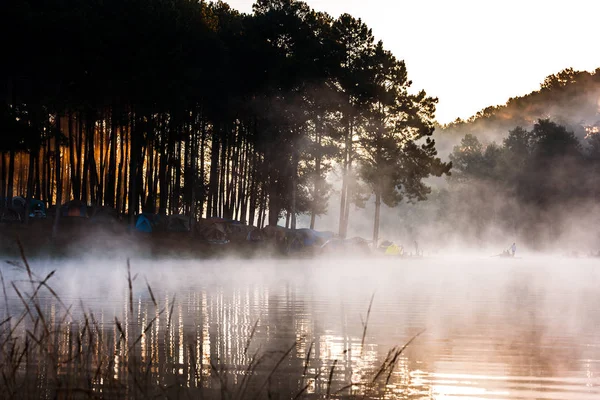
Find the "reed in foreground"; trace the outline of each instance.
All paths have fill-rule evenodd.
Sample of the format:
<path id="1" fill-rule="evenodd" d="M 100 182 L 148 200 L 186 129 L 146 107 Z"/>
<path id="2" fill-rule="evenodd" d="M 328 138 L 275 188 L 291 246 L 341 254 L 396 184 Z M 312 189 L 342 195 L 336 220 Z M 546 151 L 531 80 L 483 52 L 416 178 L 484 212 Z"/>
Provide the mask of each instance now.
<path id="1" fill-rule="evenodd" d="M 253 324 L 243 350 L 247 362 L 242 371 L 232 370 L 208 349 L 202 348 L 202 340 L 188 343 L 187 350 L 189 358 L 185 363 L 161 360 L 149 354 L 147 346 L 148 336 L 159 332 L 165 335 L 165 343 L 173 333 L 173 317 L 176 301 L 175 297 L 161 305 L 147 280 L 144 288 L 153 308 L 151 317 L 141 325 L 136 318 L 135 289 L 138 276 L 132 273 L 131 265 L 127 262 L 127 308 L 123 316 L 107 323 L 98 318 L 81 303 L 76 307 L 66 304 L 50 284 L 55 275 L 55 271 L 39 277 L 32 269 L 22 250 L 20 263 L 9 263 L 19 270 L 24 279 L 7 282 L 1 270 L 0 277 L 5 305 L 4 317 L 0 323 L 0 398 L 57 398 L 74 399 L 101 398 L 105 399 L 138 398 L 260 399 L 269 398 L 378 398 L 385 394 L 407 346 L 423 332 L 417 334 L 404 345 L 392 348 L 381 365 L 373 371 L 373 375 L 358 382 L 341 383 L 333 378 L 339 368 L 338 359 L 327 365 L 314 358 L 314 342 L 301 338 L 279 351 L 262 350 L 260 344 L 254 343 L 258 320 Z M 291 363 L 292 355 L 298 353 L 300 341 L 304 341 L 305 354 L 298 365 Z M 361 356 L 373 301 L 372 297 L 362 329 Z M 158 321 L 166 321 L 166 326 L 159 327 Z"/>

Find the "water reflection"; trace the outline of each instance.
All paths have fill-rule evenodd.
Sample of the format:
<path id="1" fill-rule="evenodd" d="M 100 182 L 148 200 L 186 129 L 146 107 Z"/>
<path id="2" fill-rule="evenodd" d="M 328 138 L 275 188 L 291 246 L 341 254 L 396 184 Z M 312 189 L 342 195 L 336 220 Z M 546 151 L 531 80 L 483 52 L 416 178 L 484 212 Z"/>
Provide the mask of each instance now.
<path id="1" fill-rule="evenodd" d="M 582 280 L 547 280 L 548 269 L 502 270 L 464 267 L 461 276 L 451 273 L 443 263 L 379 270 L 375 276 L 360 269 L 334 269 L 324 282 L 321 271 L 307 271 L 305 265 L 291 265 L 283 274 L 268 270 L 273 279 L 216 279 L 203 283 L 203 279 L 186 279 L 170 284 L 154 283 L 152 295 L 137 281 L 131 305 L 127 288 L 121 286 L 116 297 L 103 302 L 81 296 L 86 308 L 71 311 L 65 318 L 53 296 L 45 298 L 51 325 L 61 331 L 56 344 L 61 360 L 69 360 L 84 348 L 89 336 L 94 352 L 86 361 L 91 372 L 109 364 L 113 381 L 127 382 L 135 367 L 152 383 L 178 396 L 182 389 L 203 389 L 208 397 L 220 396 L 225 386 L 230 397 L 243 397 L 244 392 L 264 398 L 275 392 L 282 398 L 331 395 L 340 396 L 360 395 L 408 399 L 599 399 L 600 335 L 595 329 L 600 318 L 594 308 L 600 297 L 592 288 L 598 277 L 585 265 L 579 266 Z M 70 376 L 73 364 L 58 361 L 55 366 L 40 361 L 38 387 L 44 388 L 53 367 L 58 375 Z M 107 376 L 92 377 L 94 391 L 110 397 L 105 391 L 116 386 L 106 382 Z M 371 293 L 377 293 L 363 343 L 363 326 Z M 423 328 L 428 329 L 404 351 L 397 351 Z M 134 389 L 125 385 L 119 397 Z M 11 303 L 16 310 L 19 303 L 11 297 Z M 155 271 L 147 270 L 150 282 Z M 19 333 L 27 336 L 25 325 Z"/>

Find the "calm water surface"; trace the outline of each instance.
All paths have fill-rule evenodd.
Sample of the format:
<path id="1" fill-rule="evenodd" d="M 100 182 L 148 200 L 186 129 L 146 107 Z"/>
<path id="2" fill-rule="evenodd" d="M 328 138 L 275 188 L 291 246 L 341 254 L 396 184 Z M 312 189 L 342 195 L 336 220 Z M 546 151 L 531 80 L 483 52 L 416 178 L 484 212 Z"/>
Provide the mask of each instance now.
<path id="1" fill-rule="evenodd" d="M 508 260 L 484 257 L 436 258 L 412 260 L 360 259 L 237 261 L 132 261 L 134 314 L 128 314 L 127 268 L 124 261 L 95 261 L 55 264 L 32 262 L 39 275 L 56 268 L 53 286 L 66 304 L 82 304 L 98 318 L 107 335 L 116 335 L 114 316 L 125 323 L 128 335 L 139 336 L 153 318 L 157 318 L 140 342 L 142 357 L 152 359 L 158 367 L 152 371 L 158 382 L 176 374 L 180 385 L 195 385 L 192 371 L 197 370 L 210 377 L 211 367 L 223 371 L 233 383 L 242 378 L 254 355 L 270 354 L 261 367 L 266 375 L 281 358 L 276 375 L 283 399 L 307 385 L 306 394 L 335 392 L 352 383 L 356 386 L 339 393 L 360 393 L 362 383 L 371 382 L 390 351 L 425 330 L 404 350 L 381 395 L 390 398 L 423 399 L 599 399 L 600 395 L 600 268 L 597 260 L 528 257 Z M 158 303 L 156 308 L 146 287 L 146 279 Z M 16 271 L 7 271 L 4 279 L 18 279 Z M 56 307 L 55 300 L 48 296 L 45 307 Z M 172 308 L 171 324 L 167 316 Z"/>

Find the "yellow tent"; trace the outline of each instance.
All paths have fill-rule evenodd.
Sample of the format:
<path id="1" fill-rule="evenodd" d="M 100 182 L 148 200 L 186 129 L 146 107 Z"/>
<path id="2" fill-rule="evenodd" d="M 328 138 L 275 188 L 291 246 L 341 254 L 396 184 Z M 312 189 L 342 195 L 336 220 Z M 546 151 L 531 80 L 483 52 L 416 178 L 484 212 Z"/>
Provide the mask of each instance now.
<path id="1" fill-rule="evenodd" d="M 387 247 L 384 254 L 387 255 L 393 255 L 391 256 L 402 255 L 403 253 L 403 249 L 402 247 L 392 243 L 391 245 Z"/>

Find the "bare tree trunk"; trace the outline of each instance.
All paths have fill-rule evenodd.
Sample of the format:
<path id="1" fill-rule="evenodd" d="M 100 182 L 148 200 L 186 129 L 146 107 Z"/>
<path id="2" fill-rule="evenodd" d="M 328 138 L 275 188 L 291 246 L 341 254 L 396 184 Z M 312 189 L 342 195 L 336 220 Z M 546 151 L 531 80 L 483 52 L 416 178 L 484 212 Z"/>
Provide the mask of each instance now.
<path id="1" fill-rule="evenodd" d="M 131 189 L 128 184 L 129 171 L 130 167 L 130 155 L 132 135 L 131 126 L 125 126 L 125 145 L 124 158 L 125 160 L 122 165 L 123 169 L 122 180 L 123 187 L 122 188 L 122 214 L 125 215 L 132 208 L 128 200 L 129 192 Z"/>
<path id="2" fill-rule="evenodd" d="M 53 202 L 52 190 L 53 188 L 52 180 L 53 181 L 52 177 L 51 156 L 52 152 L 51 151 L 51 137 L 47 141 L 45 161 L 45 175 L 44 173 L 45 179 L 45 200 L 49 207 Z"/>
<path id="3" fill-rule="evenodd" d="M 227 173 L 228 161 L 228 157 L 227 150 L 228 146 L 227 141 L 227 136 L 229 135 L 228 128 L 226 128 L 225 133 L 222 138 L 221 143 L 221 152 L 220 171 L 218 193 L 218 209 L 217 216 L 221 217 L 225 217 L 224 211 L 225 209 L 225 178 Z"/>
<path id="4" fill-rule="evenodd" d="M 81 198 L 79 199 L 87 205 L 88 203 L 88 184 L 89 162 L 89 155 L 87 135 L 87 125 L 85 130 L 84 127 L 84 122 L 80 113 L 79 124 L 80 148 L 80 153 L 78 157 L 81 161 L 81 157 L 83 157 L 83 165 L 81 182 Z M 89 121 L 85 121 L 86 125 Z"/>
<path id="5" fill-rule="evenodd" d="M 201 133 L 200 156 L 200 180 L 201 190 L 200 207 L 199 214 L 202 218 L 206 193 L 205 186 L 205 157 L 206 135 L 206 122 L 204 117 L 204 113 L 202 113 Z"/>
<path id="6" fill-rule="evenodd" d="M 14 180 L 15 158 L 15 150 L 10 150 L 9 156 L 9 160 L 7 184 L 7 200 L 9 205 L 12 205 L 12 199 L 14 196 Z"/>
<path id="7" fill-rule="evenodd" d="M 106 186 L 104 194 L 104 203 L 112 208 L 116 208 L 115 197 L 116 187 L 115 189 L 116 181 L 117 165 L 116 161 L 117 155 L 117 124 L 114 107 L 113 106 L 111 116 L 110 148 L 110 153 L 108 169 L 106 181 Z"/>
<path id="8" fill-rule="evenodd" d="M 94 149 L 95 135 L 95 130 L 96 122 L 94 117 L 88 117 L 87 126 L 86 139 L 88 143 L 88 157 L 89 181 L 89 203 L 86 202 L 86 204 L 96 203 L 97 197 L 96 193 L 98 186 L 98 175 Z"/>
<path id="9" fill-rule="evenodd" d="M 135 113 L 132 109 L 130 121 L 130 130 L 129 173 L 129 205 L 128 209 L 129 215 L 129 223 L 133 228 L 135 225 L 135 217 L 138 210 L 137 181 L 138 155 L 138 145 L 139 147 L 138 138 L 139 132 L 137 132 L 137 128 L 135 122 Z"/>
<path id="10" fill-rule="evenodd" d="M 41 200 L 42 198 L 41 194 L 42 192 L 42 188 L 41 184 L 43 177 L 42 167 L 40 164 L 40 157 L 43 153 L 39 150 L 38 153 L 34 160 L 35 164 L 35 173 L 34 188 L 33 192 L 36 199 Z"/>
<path id="11" fill-rule="evenodd" d="M 250 178 L 251 180 L 250 187 L 249 202 L 249 206 L 248 225 L 254 225 L 256 208 L 257 203 L 258 199 L 257 193 L 258 187 L 257 181 L 258 181 L 257 177 L 258 169 L 257 165 L 259 157 L 256 154 L 256 152 L 253 152 L 252 159 L 252 169 Z M 257 226 L 259 225 L 257 221 Z"/>
<path id="12" fill-rule="evenodd" d="M 277 183 L 275 177 L 271 175 L 269 185 L 269 210 L 268 223 L 270 225 L 277 225 L 281 208 L 278 197 Z"/>
<path id="13" fill-rule="evenodd" d="M 29 222 L 29 216 L 31 208 L 31 203 L 33 196 L 34 177 L 35 169 L 35 161 L 37 154 L 32 150 L 29 155 L 29 163 L 27 181 L 26 200 L 24 220 L 25 224 Z"/>
<path id="14" fill-rule="evenodd" d="M 175 183 L 173 189 L 173 205 L 172 209 L 174 214 L 180 214 L 181 210 L 181 180 L 182 173 L 181 172 L 181 150 L 182 144 L 181 140 L 177 140 L 174 146 L 175 154 L 174 161 L 175 159 Z M 180 137 L 182 128 L 180 125 L 178 128 L 178 138 Z"/>
<path id="15" fill-rule="evenodd" d="M 375 207 L 374 227 L 373 234 L 373 248 L 377 248 L 378 246 L 378 239 L 380 224 L 380 219 L 381 197 L 381 192 L 378 187 L 376 192 Z"/>
<path id="16" fill-rule="evenodd" d="M 80 194 L 79 167 L 80 159 L 76 159 L 76 149 L 78 146 L 75 137 L 74 139 L 73 124 L 73 117 L 70 112 L 68 118 L 69 152 L 69 156 L 71 167 L 70 180 L 71 178 L 71 186 L 73 191 L 72 195 L 74 199 L 80 200 L 81 196 Z"/>
<path id="17" fill-rule="evenodd" d="M 321 151 L 322 153 L 321 130 L 321 126 L 320 122 L 317 117 L 315 129 L 315 141 L 317 145 L 317 153 L 315 156 L 315 176 L 313 196 L 313 203 L 311 212 L 310 229 L 314 229 L 315 225 L 317 212 L 317 208 L 320 204 L 321 200 L 321 164 L 322 158 Z"/>
<path id="18" fill-rule="evenodd" d="M 124 204 L 125 202 L 123 198 L 123 170 L 125 147 L 125 130 L 122 125 L 120 128 L 120 157 L 118 168 L 117 180 L 116 191 L 116 205 L 120 214 L 124 214 L 125 205 Z"/>
<path id="19" fill-rule="evenodd" d="M 4 153 L 0 152 L 1 163 L 0 168 L 0 207 L 4 207 L 8 205 L 5 200 L 6 200 L 6 187 L 7 189 L 6 180 L 6 157 Z"/>
<path id="20" fill-rule="evenodd" d="M 163 216 L 167 214 L 168 192 L 168 168 L 169 158 L 167 144 L 167 135 L 164 130 L 162 136 L 160 139 L 160 152 L 159 179 L 160 194 L 159 199 L 159 214 Z M 166 127 L 166 129 L 170 129 L 170 127 Z"/>
<path id="21" fill-rule="evenodd" d="M 291 219 L 290 228 L 296 230 L 296 220 L 297 214 L 296 203 L 298 180 L 298 171 L 299 155 L 295 145 L 292 154 L 292 171 L 291 205 L 290 207 Z"/>
<path id="22" fill-rule="evenodd" d="M 346 199 L 344 213 L 344 217 L 343 221 L 344 225 L 343 228 L 344 238 L 346 237 L 348 232 L 349 214 L 351 201 L 351 197 L 355 188 L 355 178 L 352 171 L 352 161 L 351 159 L 348 168 L 347 173 L 349 177 L 347 187 Z"/>
<path id="23" fill-rule="evenodd" d="M 55 170 L 56 192 L 55 212 L 55 216 L 52 233 L 55 238 L 58 232 L 61 211 L 62 197 L 62 181 L 60 163 L 60 134 L 60 115 L 56 115 L 55 152 Z"/>
<path id="24" fill-rule="evenodd" d="M 211 163 L 209 177 L 208 203 L 207 210 L 207 218 L 217 216 L 218 199 L 219 157 L 219 131 L 218 125 L 214 124 L 213 128 L 211 144 Z"/>
<path id="25" fill-rule="evenodd" d="M 345 238 L 346 234 L 345 213 L 346 207 L 346 203 L 349 201 L 348 196 L 348 176 L 349 154 L 349 139 L 348 141 L 349 132 L 347 130 L 346 134 L 344 154 L 344 159 L 342 173 L 342 185 L 340 203 L 340 207 L 339 226 L 338 233 L 341 238 Z"/>

